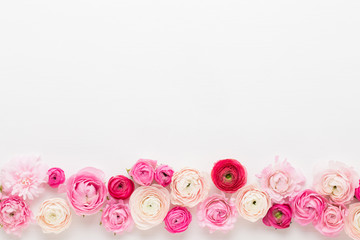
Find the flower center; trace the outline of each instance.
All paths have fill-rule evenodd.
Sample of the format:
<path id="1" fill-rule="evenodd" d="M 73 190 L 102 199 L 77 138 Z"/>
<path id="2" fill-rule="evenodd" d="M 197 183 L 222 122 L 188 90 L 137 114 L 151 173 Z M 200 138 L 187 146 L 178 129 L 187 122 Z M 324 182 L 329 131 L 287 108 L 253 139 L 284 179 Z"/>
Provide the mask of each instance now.
<path id="1" fill-rule="evenodd" d="M 257 205 L 255 204 L 257 203 L 255 199 L 253 202 L 253 205 Z"/>
<path id="2" fill-rule="evenodd" d="M 225 176 L 225 177 L 227 180 L 231 180 L 232 178 L 232 174 L 231 173 L 227 173 Z"/>
<path id="3" fill-rule="evenodd" d="M 282 217 L 283 213 L 280 211 L 279 211 L 274 214 L 274 215 L 276 219 L 280 219 Z"/>

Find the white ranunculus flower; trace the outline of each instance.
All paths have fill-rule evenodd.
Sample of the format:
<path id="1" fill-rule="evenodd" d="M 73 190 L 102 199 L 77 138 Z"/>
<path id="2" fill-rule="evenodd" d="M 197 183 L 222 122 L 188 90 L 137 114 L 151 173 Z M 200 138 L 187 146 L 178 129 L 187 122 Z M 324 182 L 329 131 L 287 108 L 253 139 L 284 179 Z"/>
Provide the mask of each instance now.
<path id="1" fill-rule="evenodd" d="M 43 202 L 38 214 L 36 218 L 39 225 L 42 229 L 44 233 L 59 233 L 63 231 L 68 228 L 71 222 L 71 217 L 72 217 L 69 205 L 68 205 L 64 199 L 58 198 L 53 198 L 47 200 Z"/>
<path id="2" fill-rule="evenodd" d="M 136 189 L 131 196 L 129 201 L 131 214 L 134 222 L 137 227 L 142 230 L 146 230 L 151 228 L 161 223 L 162 223 L 168 212 L 170 205 L 170 199 L 168 190 L 161 186 L 156 184 L 150 186 L 142 186 Z"/>

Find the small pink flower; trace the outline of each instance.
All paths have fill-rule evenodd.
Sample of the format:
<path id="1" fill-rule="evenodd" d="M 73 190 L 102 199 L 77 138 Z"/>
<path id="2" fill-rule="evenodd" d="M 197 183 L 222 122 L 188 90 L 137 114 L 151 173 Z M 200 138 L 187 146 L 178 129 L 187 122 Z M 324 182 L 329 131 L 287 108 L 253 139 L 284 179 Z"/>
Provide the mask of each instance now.
<path id="1" fill-rule="evenodd" d="M 200 227 L 208 227 L 211 233 L 217 230 L 221 231 L 226 232 L 232 229 L 236 220 L 237 214 L 233 199 L 228 200 L 223 193 L 222 195 L 216 194 L 207 198 L 199 205 L 197 214 Z"/>
<path id="2" fill-rule="evenodd" d="M 167 213 L 167 215 L 164 220 L 165 225 L 165 229 L 171 233 L 178 233 L 183 232 L 188 229 L 188 227 L 192 220 L 192 216 L 188 209 L 184 207 L 178 206 L 173 208 Z"/>
<path id="3" fill-rule="evenodd" d="M 53 188 L 57 188 L 57 187 L 65 182 L 65 174 L 63 170 L 59 168 L 52 168 L 47 171 L 48 176 L 48 185 Z"/>
<path id="4" fill-rule="evenodd" d="M 360 199 L 360 187 L 357 187 L 355 190 L 355 196 L 359 201 Z M 360 181 L 359 179 L 359 183 L 360 185 Z"/>
<path id="5" fill-rule="evenodd" d="M 331 237 L 337 236 L 343 229 L 345 225 L 345 221 L 346 209 L 344 206 L 336 206 L 329 204 L 328 205 L 324 212 L 322 213 L 321 218 L 319 222 L 315 227 L 320 233 L 326 236 Z"/>
<path id="6" fill-rule="evenodd" d="M 129 205 L 124 203 L 122 200 L 117 201 L 115 200 L 110 200 L 106 205 L 106 206 L 103 210 L 101 221 L 106 230 L 117 234 L 122 233 L 122 232 L 131 230 L 133 223 L 132 218 L 130 212 Z"/>
<path id="7" fill-rule="evenodd" d="M 174 170 L 170 167 L 167 165 L 161 165 L 157 167 L 155 171 L 155 179 L 158 183 L 164 187 L 168 186 L 171 182 L 173 174 L 174 174 Z"/>
<path id="8" fill-rule="evenodd" d="M 2 170 L 0 174 L 0 178 L 2 182 L 3 192 L 8 195 L 16 195 L 22 197 L 24 200 L 29 199 L 31 200 L 39 196 L 43 192 L 44 188 L 44 183 L 46 183 L 47 177 L 47 173 L 48 167 L 42 163 L 39 157 L 21 157 L 13 160 L 6 165 Z"/>
<path id="9" fill-rule="evenodd" d="M 155 169 L 158 161 L 146 159 L 139 159 L 131 169 L 129 172 L 129 174 L 133 179 L 135 182 L 141 185 L 150 186 L 153 181 L 155 173 Z"/>
<path id="10" fill-rule="evenodd" d="M 66 182 L 66 190 L 68 199 L 77 215 L 90 215 L 98 212 L 101 208 L 106 198 L 107 193 L 107 189 L 104 183 L 104 173 L 100 170 L 92 167 L 88 167 L 81 170 L 77 173 L 71 176 Z"/>
<path id="11" fill-rule="evenodd" d="M 120 199 L 124 200 L 130 197 L 133 192 L 135 188 L 135 186 L 132 180 L 131 180 L 125 176 L 121 175 L 116 175 L 118 176 L 111 177 L 108 183 L 108 189 L 109 193 L 112 197 L 116 199 Z"/>
<path id="12" fill-rule="evenodd" d="M 11 233 L 20 236 L 22 230 L 26 228 L 29 224 L 32 219 L 32 213 L 29 207 L 23 199 L 17 196 L 11 196 L 5 198 L 0 201 L 0 224 L 6 233 L 10 234 Z"/>
<path id="13" fill-rule="evenodd" d="M 271 226 L 277 229 L 284 229 L 289 227 L 291 223 L 292 216 L 292 212 L 291 207 L 287 204 L 274 204 L 268 211 L 267 215 L 263 218 L 263 223 L 268 226 Z"/>
<path id="14" fill-rule="evenodd" d="M 306 225 L 312 222 L 315 226 L 321 219 L 321 216 L 327 205 L 327 200 L 319 194 L 309 189 L 307 189 L 301 192 L 300 192 L 290 201 L 294 216 L 295 220 L 301 225 Z"/>
<path id="15" fill-rule="evenodd" d="M 278 157 L 276 157 L 275 163 L 268 166 L 262 170 L 261 174 L 257 175 L 259 179 L 261 187 L 269 194 L 273 202 L 278 203 L 283 203 L 288 202 L 288 198 L 300 191 L 303 186 L 305 182 L 304 176 L 291 166 L 286 160 L 282 162 L 279 161 Z"/>

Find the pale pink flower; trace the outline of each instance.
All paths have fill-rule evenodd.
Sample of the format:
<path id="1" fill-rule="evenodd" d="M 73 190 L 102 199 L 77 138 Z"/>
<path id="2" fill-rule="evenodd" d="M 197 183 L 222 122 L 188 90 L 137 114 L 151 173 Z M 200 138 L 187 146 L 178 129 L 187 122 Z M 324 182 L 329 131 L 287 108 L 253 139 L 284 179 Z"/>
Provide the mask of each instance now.
<path id="1" fill-rule="evenodd" d="M 127 204 L 122 200 L 118 200 L 110 199 L 112 200 L 108 201 L 102 213 L 101 222 L 107 231 L 112 232 L 117 234 L 121 233 L 125 231 L 130 231 L 133 225 L 133 221 L 131 215 L 129 205 Z"/>
<path id="2" fill-rule="evenodd" d="M 348 236 L 355 240 L 359 240 L 360 238 L 360 202 L 349 205 L 348 213 L 345 219 L 345 231 Z"/>
<path id="3" fill-rule="evenodd" d="M 276 163 L 270 165 L 263 169 L 261 173 L 257 175 L 259 179 L 261 187 L 268 193 L 274 203 L 283 203 L 288 202 L 289 198 L 301 190 L 305 183 L 305 177 L 294 168 L 285 160 L 280 162 L 277 156 L 275 162 Z"/>
<path id="4" fill-rule="evenodd" d="M 359 185 L 359 179 L 358 175 L 353 168 L 349 167 L 342 163 L 338 162 L 330 162 L 329 166 L 327 169 L 319 171 L 314 177 L 313 188 L 319 193 L 324 196 L 328 196 L 331 202 L 337 204 L 348 204 L 354 198 L 355 190 Z"/>
<path id="5" fill-rule="evenodd" d="M 328 204 L 327 208 L 324 210 L 318 223 L 315 227 L 320 233 L 326 236 L 331 237 L 337 236 L 343 229 L 345 225 L 346 208 L 343 206 L 337 206 L 329 204 Z"/>
<path id="6" fill-rule="evenodd" d="M 224 194 L 216 194 L 207 198 L 199 205 L 197 214 L 200 227 L 208 227 L 211 233 L 217 230 L 219 230 L 223 232 L 227 232 L 233 228 L 237 218 L 237 213 L 233 199 L 228 200 Z"/>
<path id="7" fill-rule="evenodd" d="M 31 200 L 38 196 L 42 193 L 44 189 L 44 185 L 47 181 L 47 175 L 48 167 L 42 163 L 39 157 L 20 157 L 11 161 L 3 168 L 1 172 L 0 177 L 2 181 L 3 192 L 9 195 L 16 195 L 22 197 L 24 200 L 29 199 Z"/>

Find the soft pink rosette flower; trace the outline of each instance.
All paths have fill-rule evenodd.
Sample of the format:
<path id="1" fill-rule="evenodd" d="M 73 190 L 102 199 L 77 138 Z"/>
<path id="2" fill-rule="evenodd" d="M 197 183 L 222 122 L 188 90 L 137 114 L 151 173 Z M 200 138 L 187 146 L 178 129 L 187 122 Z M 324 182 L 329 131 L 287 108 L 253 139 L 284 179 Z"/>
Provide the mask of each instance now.
<path id="1" fill-rule="evenodd" d="M 104 183 L 104 179 L 105 175 L 101 170 L 95 168 L 89 167 L 81 170 L 77 173 L 71 176 L 66 182 L 66 190 L 68 199 L 77 215 L 90 215 L 95 213 L 99 211 L 103 205 L 106 198 L 107 193 L 107 189 Z"/>
<path id="2" fill-rule="evenodd" d="M 228 200 L 223 193 L 222 195 L 216 194 L 207 198 L 199 205 L 197 214 L 198 218 L 199 225 L 202 227 L 208 227 L 211 233 L 218 230 L 225 232 L 229 231 L 233 228 L 237 218 L 237 214 L 233 199 Z"/>
<path id="3" fill-rule="evenodd" d="M 355 204 L 350 204 L 349 206 L 347 215 L 345 219 L 345 231 L 348 236 L 355 240 L 359 240 L 360 238 L 360 203 L 353 203 Z"/>
<path id="4" fill-rule="evenodd" d="M 338 162 L 330 162 L 328 169 L 318 172 L 314 177 L 314 181 L 313 183 L 315 191 L 325 196 L 329 196 L 331 202 L 338 204 L 346 204 L 350 203 L 354 196 L 355 190 L 359 185 L 359 177 L 353 168 L 349 167 L 342 163 Z"/>
<path id="5" fill-rule="evenodd" d="M 292 211 L 291 207 L 287 204 L 274 204 L 268 211 L 266 215 L 263 219 L 263 223 L 268 226 L 271 226 L 277 229 L 284 229 L 289 227 L 291 223 L 292 215 Z"/>
<path id="6" fill-rule="evenodd" d="M 168 190 L 160 185 L 155 184 L 151 186 L 142 186 L 136 189 L 131 196 L 129 201 L 130 205 L 131 215 L 135 224 L 138 228 L 142 230 L 146 230 L 151 228 L 162 223 L 168 212 L 170 205 L 170 199 Z"/>
<path id="7" fill-rule="evenodd" d="M 268 210 L 271 206 L 271 200 L 268 194 L 264 191 L 254 185 L 248 185 L 241 188 L 234 194 L 235 201 L 235 205 L 240 215 L 245 219 L 251 222 L 255 222 L 263 217 L 267 214 Z"/>
<path id="8" fill-rule="evenodd" d="M 130 231 L 133 225 L 133 221 L 130 213 L 130 209 L 128 204 L 124 203 L 124 201 L 122 200 L 115 200 L 113 199 L 109 201 L 108 202 L 103 210 L 101 220 L 102 225 L 104 226 L 107 231 L 112 232 L 117 234 L 121 233 L 125 231 Z"/>
<path id="9" fill-rule="evenodd" d="M 42 163 L 39 157 L 19 157 L 11 161 L 2 169 L 0 174 L 0 178 L 2 182 L 3 192 L 8 195 L 16 195 L 22 197 L 24 200 L 29 199 L 31 200 L 39 196 L 43 192 L 44 188 L 44 184 L 47 180 L 47 173 L 48 167 Z"/>
<path id="10" fill-rule="evenodd" d="M 316 226 L 315 224 L 315 228 L 322 234 L 329 237 L 333 237 L 339 235 L 339 234 L 343 229 L 345 225 L 346 208 L 343 206 L 335 206 L 330 204 L 329 203 L 327 207 L 324 211 L 321 216 L 320 220 Z"/>
<path id="11" fill-rule="evenodd" d="M 324 197 L 317 193 L 309 189 L 307 189 L 300 192 L 295 196 L 291 199 L 290 203 L 292 208 L 295 220 L 301 225 L 306 225 L 312 223 L 315 225 L 320 221 L 322 213 L 323 213 L 327 205 L 327 201 Z"/>
<path id="12" fill-rule="evenodd" d="M 161 165 L 157 167 L 155 173 L 155 178 L 156 182 L 157 182 L 164 187 L 168 186 L 171 182 L 173 174 L 174 174 L 174 170 L 170 167 L 167 165 Z"/>
<path id="13" fill-rule="evenodd" d="M 65 182 L 65 175 L 64 171 L 60 168 L 52 168 L 47 171 L 48 178 L 48 185 L 53 188 L 57 188 L 57 187 Z"/>
<path id="14" fill-rule="evenodd" d="M 22 230 L 29 226 L 29 224 L 32 220 L 32 213 L 29 207 L 25 201 L 21 198 L 17 196 L 4 197 L 0 202 L 0 224 L 5 232 L 9 234 L 14 234 L 20 236 Z"/>
<path id="15" fill-rule="evenodd" d="M 358 187 L 355 189 L 355 193 L 354 193 L 356 198 L 359 200 L 360 200 L 360 187 Z M 360 181 L 359 179 L 359 183 L 360 185 Z"/>
<path id="16" fill-rule="evenodd" d="M 175 205 L 185 206 L 190 208 L 195 206 L 206 198 L 209 192 L 210 187 L 209 180 L 205 176 L 195 169 L 189 168 L 184 168 L 173 175 L 172 181 L 170 185 L 171 193 L 171 202 Z"/>
<path id="17" fill-rule="evenodd" d="M 112 197 L 116 199 L 120 199 L 124 200 L 129 198 L 133 192 L 135 188 L 133 181 L 125 176 L 121 175 L 116 175 L 118 176 L 111 177 L 108 183 L 108 189 L 109 193 Z"/>
<path id="18" fill-rule="evenodd" d="M 183 232 L 188 229 L 188 227 L 192 220 L 192 216 L 190 212 L 187 208 L 179 206 L 172 208 L 167 214 L 164 220 L 165 225 L 165 229 L 171 233 L 178 233 Z"/>
<path id="19" fill-rule="evenodd" d="M 261 187 L 268 193 L 274 203 L 283 203 L 288 202 L 288 198 L 295 194 L 301 190 L 305 182 L 305 177 L 294 168 L 285 160 L 282 162 L 279 161 L 278 157 L 276 157 L 275 163 L 264 168 L 261 173 L 257 175 L 259 179 Z"/>
<path id="20" fill-rule="evenodd" d="M 140 159 L 133 165 L 134 166 L 130 169 L 129 174 L 133 179 L 134 181 L 140 185 L 147 186 L 151 185 L 153 181 L 155 173 L 155 169 L 157 164 L 157 161 L 148 159 Z"/>

